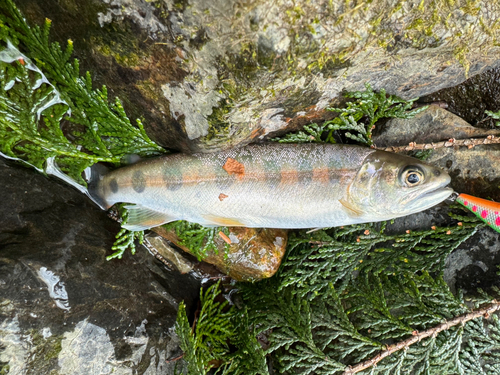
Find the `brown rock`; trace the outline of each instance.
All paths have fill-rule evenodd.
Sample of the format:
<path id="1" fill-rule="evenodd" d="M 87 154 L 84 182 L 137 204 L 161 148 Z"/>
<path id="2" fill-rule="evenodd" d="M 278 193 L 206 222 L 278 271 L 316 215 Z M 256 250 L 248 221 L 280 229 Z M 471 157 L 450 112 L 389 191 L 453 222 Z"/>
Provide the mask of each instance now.
<path id="1" fill-rule="evenodd" d="M 224 250 L 226 243 L 222 237 L 217 238 L 218 254 L 209 250 L 208 257 L 203 260 L 214 265 L 221 271 L 236 280 L 241 281 L 254 281 L 270 277 L 276 272 L 279 267 L 286 248 L 287 240 L 287 231 L 282 229 L 270 229 L 231 227 L 229 230 L 229 239 L 231 243 L 226 254 Z M 167 230 L 162 227 L 152 229 L 163 237 L 174 243 L 186 252 L 191 253 L 187 247 L 179 244 L 179 239 L 174 230 Z"/>

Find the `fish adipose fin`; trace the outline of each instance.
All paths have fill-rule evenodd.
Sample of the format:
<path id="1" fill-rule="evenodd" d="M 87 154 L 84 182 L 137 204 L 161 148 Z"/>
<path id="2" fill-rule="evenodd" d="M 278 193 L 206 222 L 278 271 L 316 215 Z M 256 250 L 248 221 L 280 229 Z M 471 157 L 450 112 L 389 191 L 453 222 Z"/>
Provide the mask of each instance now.
<path id="1" fill-rule="evenodd" d="M 125 207 L 128 211 L 128 216 L 127 223 L 121 226 L 132 231 L 139 231 L 147 229 L 167 223 L 173 221 L 178 220 L 164 213 L 158 212 L 145 207 L 140 205 L 130 205 Z"/>
<path id="2" fill-rule="evenodd" d="M 339 201 L 344 208 L 344 209 L 350 217 L 355 218 L 360 217 L 363 213 L 363 212 L 356 208 L 346 201 L 342 199 L 339 200 Z"/>

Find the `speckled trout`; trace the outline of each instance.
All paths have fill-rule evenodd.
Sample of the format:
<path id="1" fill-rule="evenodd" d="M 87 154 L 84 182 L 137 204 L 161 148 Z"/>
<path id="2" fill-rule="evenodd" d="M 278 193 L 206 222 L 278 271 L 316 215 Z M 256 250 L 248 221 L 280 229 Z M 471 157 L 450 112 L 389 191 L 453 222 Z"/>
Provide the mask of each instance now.
<path id="1" fill-rule="evenodd" d="M 386 220 L 422 211 L 443 201 L 452 193 L 452 189 L 444 187 L 450 182 L 450 177 L 443 171 L 411 157 L 351 145 L 313 144 L 261 144 L 210 154 L 175 154 L 152 159 L 119 169 L 100 177 L 91 193 L 105 209 L 120 201 L 130 203 L 128 223 L 124 226 L 131 230 L 141 230 L 176 220 L 185 220 L 208 226 L 235 226 L 281 228 L 320 228 Z"/>

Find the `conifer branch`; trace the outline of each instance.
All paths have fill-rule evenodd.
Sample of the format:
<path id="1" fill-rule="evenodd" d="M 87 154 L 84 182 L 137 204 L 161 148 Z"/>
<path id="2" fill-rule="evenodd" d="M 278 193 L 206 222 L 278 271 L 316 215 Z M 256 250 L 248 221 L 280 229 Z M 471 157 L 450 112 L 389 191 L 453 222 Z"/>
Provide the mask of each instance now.
<path id="1" fill-rule="evenodd" d="M 463 139 L 457 140 L 453 138 L 446 141 L 426 143 L 427 144 L 418 144 L 414 142 L 410 142 L 407 146 L 405 146 L 373 147 L 379 150 L 387 151 L 397 153 L 406 151 L 423 150 L 430 150 L 437 149 L 445 147 L 462 146 L 466 146 L 470 149 L 478 145 L 495 144 L 500 144 L 500 137 L 496 137 L 490 134 L 487 138 L 475 138 Z"/>
<path id="2" fill-rule="evenodd" d="M 438 333 L 445 331 L 452 327 L 461 324 L 463 325 L 469 321 L 483 316 L 488 319 L 490 315 L 500 309 L 500 302 L 494 299 L 492 302 L 478 309 L 468 313 L 461 315 L 422 332 L 414 331 L 412 337 L 393 345 L 387 346 L 387 349 L 378 354 L 374 357 L 366 361 L 360 363 L 354 366 L 348 366 L 342 375 L 351 375 L 376 365 L 381 360 L 402 349 L 406 349 L 410 346 L 420 341 L 425 338 L 432 337 L 436 337 Z"/>

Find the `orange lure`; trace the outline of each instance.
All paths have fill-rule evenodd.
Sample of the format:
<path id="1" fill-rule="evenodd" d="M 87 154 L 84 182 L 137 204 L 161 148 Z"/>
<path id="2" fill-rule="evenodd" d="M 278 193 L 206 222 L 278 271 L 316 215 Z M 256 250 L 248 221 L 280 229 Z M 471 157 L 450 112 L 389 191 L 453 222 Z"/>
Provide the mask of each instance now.
<path id="1" fill-rule="evenodd" d="M 467 208 L 483 221 L 488 224 L 491 228 L 500 233 L 500 203 L 495 202 L 475 197 L 470 195 L 464 194 L 459 194 L 455 201 Z"/>

